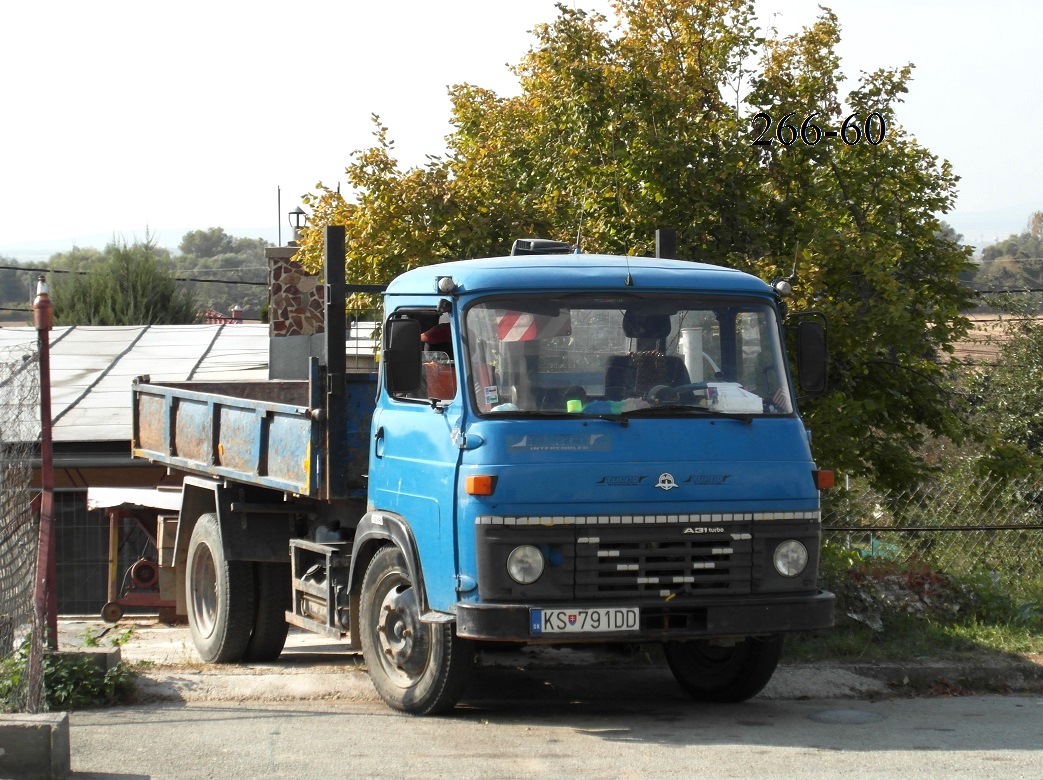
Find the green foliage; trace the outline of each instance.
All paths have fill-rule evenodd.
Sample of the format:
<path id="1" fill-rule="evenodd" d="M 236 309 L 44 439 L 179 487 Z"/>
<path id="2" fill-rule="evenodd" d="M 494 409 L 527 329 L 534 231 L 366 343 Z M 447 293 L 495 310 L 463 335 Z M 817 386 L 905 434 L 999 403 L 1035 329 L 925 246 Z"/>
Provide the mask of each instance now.
<path id="1" fill-rule="evenodd" d="M 172 259 L 178 275 L 197 280 L 215 279 L 215 282 L 187 281 L 181 285 L 199 302 L 201 308 L 209 308 L 227 315 L 237 305 L 249 319 L 258 318 L 261 310 L 267 303 L 267 266 L 264 250 L 268 245 L 265 240 L 230 236 L 220 227 L 213 227 L 206 230 L 196 230 L 185 233 L 179 246 L 181 254 Z"/>
<path id="2" fill-rule="evenodd" d="M 111 629 L 107 628 L 97 635 L 89 626 L 83 632 L 82 646 L 91 648 L 102 646 L 102 638 L 106 636 Z M 132 626 L 109 638 L 107 643 L 112 647 L 121 647 L 133 638 L 134 630 Z"/>
<path id="3" fill-rule="evenodd" d="M 974 421 L 990 449 L 989 461 L 984 465 L 991 473 L 1017 475 L 1040 469 L 1043 462 L 1043 406 L 1040 402 L 1041 382 L 1043 375 L 1043 323 L 1029 318 L 1017 321 L 1008 341 L 1003 345 L 993 366 L 979 374 L 971 384 Z"/>
<path id="4" fill-rule="evenodd" d="M 123 240 L 110 243 L 103 251 L 74 249 L 71 253 L 54 255 L 51 260 L 51 269 L 57 271 L 86 271 L 86 275 L 57 273 L 52 276 L 54 280 L 51 295 L 57 325 L 102 325 L 187 324 L 196 318 L 196 306 L 191 296 L 181 289 L 173 276 L 168 252 L 158 247 L 149 235 L 145 240 L 129 245 Z"/>
<path id="5" fill-rule="evenodd" d="M 28 643 L 23 643 L 21 647 L 13 653 L 0 659 L 0 712 L 12 712 L 19 711 L 24 704 L 28 683 L 28 664 L 29 660 Z"/>
<path id="6" fill-rule="evenodd" d="M 109 706 L 125 702 L 134 691 L 134 676 L 128 664 L 121 662 L 109 670 L 105 670 L 89 658 L 72 655 L 50 654 L 44 660 L 44 683 L 48 706 L 52 709 L 70 710 L 96 706 Z"/>
<path id="7" fill-rule="evenodd" d="M 38 268 L 40 264 L 21 264 L 11 259 L 0 256 L 0 266 L 9 266 L 9 268 L 0 268 L 0 307 L 23 310 L 27 320 L 31 320 L 31 315 L 28 311 L 35 296 L 37 275 L 32 269 Z M 18 314 L 11 312 L 4 312 L 4 318 L 15 318 Z"/>
<path id="8" fill-rule="evenodd" d="M 67 710 L 98 706 L 109 706 L 126 702 L 134 691 L 134 675 L 129 665 L 122 661 L 107 671 L 87 655 L 77 654 L 45 653 L 43 660 L 45 702 L 49 710 Z M 29 645 L 26 640 L 15 652 L 0 661 L 0 712 L 17 711 L 28 683 Z"/>
<path id="9" fill-rule="evenodd" d="M 840 95 L 839 22 L 828 10 L 797 36 L 766 39 L 756 25 L 752 3 L 741 0 L 619 0 L 616 29 L 602 16 L 559 5 L 557 19 L 536 27 L 533 47 L 516 67 L 522 94 L 506 98 L 471 84 L 451 87 L 453 127 L 446 158 L 431 157 L 423 167 L 401 169 L 386 127 L 377 122 L 375 146 L 356 152 L 346 172 L 352 201 L 319 184 L 307 201 L 314 213 L 302 244 L 302 259 L 313 269 L 321 268 L 323 225 L 342 224 L 348 235 L 348 279 L 362 283 L 383 283 L 409 268 L 445 259 L 506 253 L 513 238 L 534 235 L 572 241 L 580 234 L 585 250 L 642 255 L 652 253 L 656 226 L 677 227 L 679 256 L 741 268 L 768 279 L 789 274 L 796 260 L 800 282 L 791 310 L 819 309 L 830 319 L 831 394 L 805 405 L 818 462 L 892 486 L 909 485 L 924 473 L 923 444 L 929 434 L 960 438 L 962 429 L 944 358 L 969 325 L 961 313 L 971 303 L 959 275 L 968 271 L 968 250 L 943 229 L 937 215 L 952 209 L 957 179 L 950 166 L 919 145 L 900 123 L 898 107 L 911 79 L 911 65 L 864 74 L 852 92 Z M 817 112 L 821 127 L 838 127 L 850 114 L 883 116 L 888 127 L 883 142 L 754 145 L 756 112 L 767 111 L 777 122 L 791 110 L 801 118 Z"/>
<path id="10" fill-rule="evenodd" d="M 1043 299 L 1037 292 L 1043 288 L 1043 212 L 1037 211 L 1029 217 L 1027 228 L 1022 234 L 1012 234 L 1007 238 L 983 249 L 981 262 L 976 268 L 970 283 L 975 290 L 1004 290 L 1013 292 L 1002 295 L 987 295 L 982 297 L 980 306 L 983 311 L 1002 311 L 1026 314 L 1039 314 L 1043 309 Z M 1037 291 L 1036 295 L 1028 293 L 1019 294 L 1017 290 Z"/>
<path id="11" fill-rule="evenodd" d="M 1000 583 L 988 573 L 979 571 L 955 576 L 926 566 L 850 555 L 837 545 L 826 544 L 823 549 L 822 587 L 836 594 L 836 626 L 828 631 L 797 634 L 788 641 L 787 657 L 800 660 L 901 660 L 926 657 L 966 659 L 968 653 L 1043 653 L 1043 582 L 1022 582 L 1016 590 Z"/>

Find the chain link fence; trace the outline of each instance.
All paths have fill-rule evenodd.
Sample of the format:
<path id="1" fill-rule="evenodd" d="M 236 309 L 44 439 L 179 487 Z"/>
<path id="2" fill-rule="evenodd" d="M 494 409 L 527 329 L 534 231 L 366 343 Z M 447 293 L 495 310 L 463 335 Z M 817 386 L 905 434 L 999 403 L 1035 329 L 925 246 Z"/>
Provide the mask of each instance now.
<path id="1" fill-rule="evenodd" d="M 950 474 L 944 481 L 928 482 L 905 492 L 881 492 L 859 481 L 823 495 L 823 539 L 844 549 L 856 550 L 866 559 L 905 565 L 921 565 L 954 574 L 986 574 L 996 583 L 1015 591 L 1025 584 L 1043 582 L 1043 475 L 1033 475 L 1015 480 L 1003 481 L 971 475 Z"/>
<path id="2" fill-rule="evenodd" d="M 33 345 L 0 350 L 0 711 L 35 712 L 43 699 L 43 627 L 35 611 L 34 598 L 38 543 L 38 512 L 34 502 L 37 492 L 31 488 L 32 462 L 36 455 L 40 433 L 39 412 L 39 369 L 37 348 Z"/>

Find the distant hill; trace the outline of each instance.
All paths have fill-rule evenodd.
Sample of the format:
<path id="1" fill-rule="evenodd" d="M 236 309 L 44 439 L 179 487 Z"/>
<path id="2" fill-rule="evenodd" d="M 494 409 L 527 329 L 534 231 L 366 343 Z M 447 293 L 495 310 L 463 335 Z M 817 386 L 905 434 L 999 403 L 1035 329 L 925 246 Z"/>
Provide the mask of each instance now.
<path id="1" fill-rule="evenodd" d="M 111 232 L 88 234 L 56 239 L 43 239 L 5 244 L 0 244 L 0 256 L 26 263 L 38 262 L 43 263 L 49 260 L 56 253 L 68 251 L 75 247 L 84 248 L 92 247 L 100 250 L 113 241 L 114 234 Z M 158 245 L 176 254 L 180 243 L 185 234 L 199 227 L 186 228 L 159 228 L 150 230 Z M 264 239 L 274 246 L 278 241 L 278 227 L 253 227 L 251 228 L 226 228 L 226 232 L 233 236 Z M 144 237 L 145 229 L 135 231 L 115 234 L 117 238 L 121 236 L 130 242 Z M 289 240 L 288 227 L 283 232 L 283 240 Z"/>

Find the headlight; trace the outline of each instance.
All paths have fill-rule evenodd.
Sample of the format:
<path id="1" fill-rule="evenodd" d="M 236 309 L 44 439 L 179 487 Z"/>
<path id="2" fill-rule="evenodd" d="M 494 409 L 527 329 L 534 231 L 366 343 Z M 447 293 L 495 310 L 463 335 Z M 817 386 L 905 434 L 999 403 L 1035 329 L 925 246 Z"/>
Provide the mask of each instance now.
<path id="1" fill-rule="evenodd" d="M 544 558 L 539 549 L 531 545 L 523 545 L 516 548 L 507 556 L 507 570 L 512 579 L 523 585 L 533 584 L 541 575 L 545 566 Z"/>
<path id="2" fill-rule="evenodd" d="M 787 540 L 778 545 L 773 556 L 773 563 L 778 573 L 786 577 L 796 577 L 804 571 L 808 563 L 808 553 L 806 548 L 801 542 L 794 540 Z"/>

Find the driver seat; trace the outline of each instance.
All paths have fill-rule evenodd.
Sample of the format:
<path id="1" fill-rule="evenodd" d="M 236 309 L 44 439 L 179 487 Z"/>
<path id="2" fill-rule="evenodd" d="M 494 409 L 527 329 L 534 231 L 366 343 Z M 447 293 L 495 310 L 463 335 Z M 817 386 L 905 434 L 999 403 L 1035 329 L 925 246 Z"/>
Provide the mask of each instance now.
<path id="1" fill-rule="evenodd" d="M 605 396 L 607 400 L 622 400 L 629 397 L 643 397 L 648 390 L 657 385 L 676 387 L 690 383 L 690 377 L 686 366 L 679 356 L 668 356 L 658 351 L 643 352 L 610 356 L 606 367 L 605 378 Z"/>

